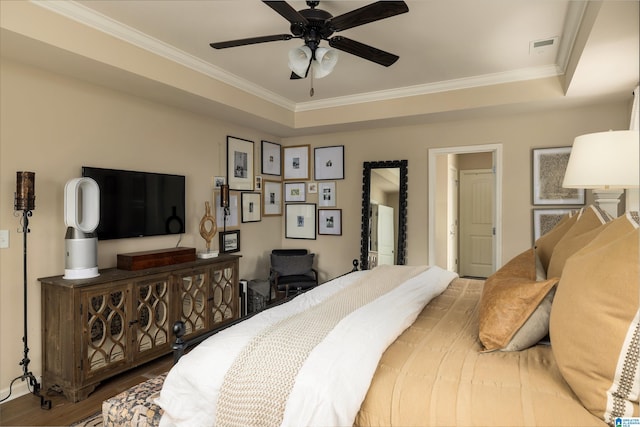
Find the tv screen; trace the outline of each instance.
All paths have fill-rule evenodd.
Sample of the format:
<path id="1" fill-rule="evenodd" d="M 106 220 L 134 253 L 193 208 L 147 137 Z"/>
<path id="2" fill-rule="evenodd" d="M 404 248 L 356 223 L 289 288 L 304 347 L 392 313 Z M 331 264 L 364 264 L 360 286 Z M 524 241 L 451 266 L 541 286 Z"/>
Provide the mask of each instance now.
<path id="1" fill-rule="evenodd" d="M 99 225 L 96 231 L 99 240 L 149 236 L 185 233 L 185 176 L 90 167 L 84 166 L 82 170 L 82 176 L 93 178 L 97 183 L 100 189 L 100 218 Z"/>

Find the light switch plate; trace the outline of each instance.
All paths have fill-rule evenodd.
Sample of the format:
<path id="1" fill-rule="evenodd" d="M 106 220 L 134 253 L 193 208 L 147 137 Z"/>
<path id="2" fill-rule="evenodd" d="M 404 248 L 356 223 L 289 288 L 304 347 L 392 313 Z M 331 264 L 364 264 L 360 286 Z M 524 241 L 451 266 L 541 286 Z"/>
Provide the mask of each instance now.
<path id="1" fill-rule="evenodd" d="M 8 248 L 9 246 L 9 230 L 0 230 L 0 248 Z"/>

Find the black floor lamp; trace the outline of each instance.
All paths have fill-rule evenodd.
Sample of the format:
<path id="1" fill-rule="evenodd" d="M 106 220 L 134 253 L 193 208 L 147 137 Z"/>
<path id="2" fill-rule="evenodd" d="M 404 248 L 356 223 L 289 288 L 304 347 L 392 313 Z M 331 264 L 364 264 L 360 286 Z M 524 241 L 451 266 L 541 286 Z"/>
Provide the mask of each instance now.
<path id="1" fill-rule="evenodd" d="M 23 371 L 22 375 L 12 380 L 9 389 L 9 395 L 0 401 L 6 400 L 10 397 L 13 384 L 18 380 L 28 381 L 28 387 L 33 394 L 40 398 L 40 405 L 42 409 L 51 409 L 51 401 L 44 398 L 39 391 L 41 387 L 35 376 L 30 371 L 28 366 L 30 361 L 28 354 L 29 350 L 27 336 L 27 310 L 28 306 L 27 299 L 27 235 L 29 232 L 29 220 L 35 207 L 35 173 L 17 171 L 17 180 L 14 210 L 18 216 L 18 211 L 22 211 L 23 254 L 23 287 L 24 309 L 23 313 L 24 319 L 24 336 L 23 334 L 24 355 L 22 361 L 18 364 L 22 366 Z"/>

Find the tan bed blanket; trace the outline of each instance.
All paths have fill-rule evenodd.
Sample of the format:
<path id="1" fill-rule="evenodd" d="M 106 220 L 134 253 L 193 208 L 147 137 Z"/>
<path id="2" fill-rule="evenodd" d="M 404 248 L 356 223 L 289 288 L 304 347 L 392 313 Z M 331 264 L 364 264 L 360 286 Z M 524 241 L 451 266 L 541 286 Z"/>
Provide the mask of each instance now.
<path id="1" fill-rule="evenodd" d="M 558 371 L 550 347 L 541 345 L 519 352 L 503 352 L 481 353 L 482 348 L 478 338 L 478 307 L 483 281 L 464 279 L 456 279 L 443 294 L 430 302 L 417 319 L 383 354 L 369 390 L 355 421 L 356 426 L 606 426 L 606 424 L 588 412 L 580 403 Z"/>

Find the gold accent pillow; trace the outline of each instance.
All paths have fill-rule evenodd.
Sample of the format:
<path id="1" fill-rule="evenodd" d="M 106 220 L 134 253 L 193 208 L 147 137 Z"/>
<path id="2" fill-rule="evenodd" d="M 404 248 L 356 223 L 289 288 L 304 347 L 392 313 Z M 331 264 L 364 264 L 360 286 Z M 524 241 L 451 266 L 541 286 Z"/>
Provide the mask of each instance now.
<path id="1" fill-rule="evenodd" d="M 536 252 L 545 271 L 547 271 L 552 254 L 555 247 L 558 242 L 577 220 L 579 214 L 572 214 L 574 215 L 566 214 L 558 223 L 555 227 L 536 240 L 535 245 Z"/>
<path id="2" fill-rule="evenodd" d="M 585 407 L 595 415 L 612 425 L 617 417 L 639 417 L 638 396 L 640 392 L 640 313 L 639 304 L 640 284 L 639 249 L 640 239 L 637 214 L 625 214 L 613 221 L 587 245 L 567 259 L 552 307 L 550 323 L 550 334 L 553 352 L 560 372 Z"/>
<path id="3" fill-rule="evenodd" d="M 596 207 L 592 205 L 583 209 L 579 214 L 574 224 L 564 234 L 554 247 L 547 269 L 547 277 L 561 277 L 563 268 L 565 263 L 568 258 L 591 241 L 611 219 L 607 214 Z"/>
<path id="4" fill-rule="evenodd" d="M 554 278 L 540 281 L 536 281 L 536 267 L 535 252 L 532 248 L 515 257 L 487 279 L 484 285 L 479 308 L 479 338 L 486 351 L 501 350 L 511 351 L 525 348 L 536 343 L 547 334 L 548 325 L 543 316 L 532 316 L 543 300 L 556 284 L 558 279 Z M 531 330 L 527 332 L 525 325 L 530 321 Z M 516 336 L 522 327 L 526 330 Z M 549 300 L 547 311 L 551 308 Z"/>

